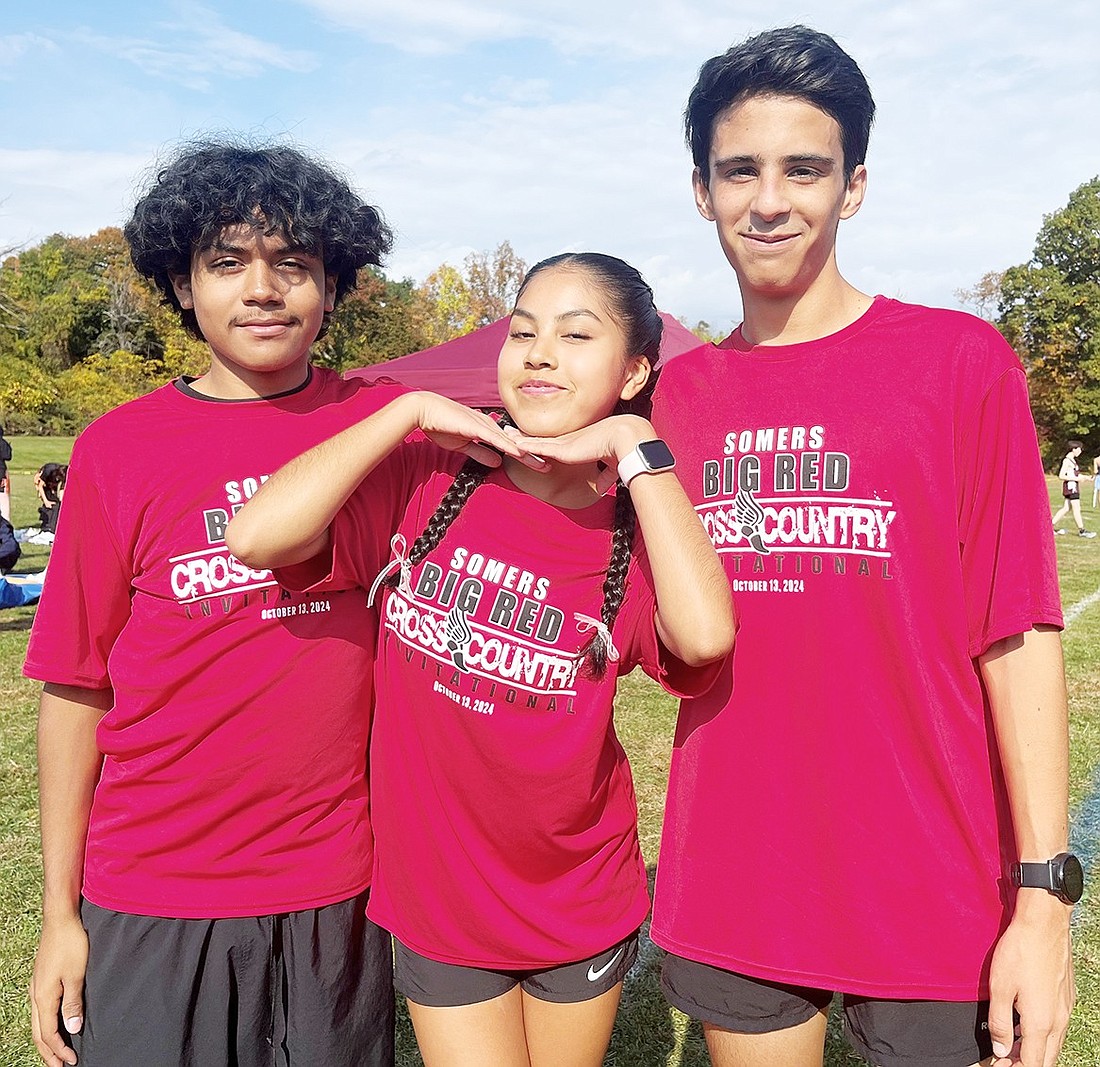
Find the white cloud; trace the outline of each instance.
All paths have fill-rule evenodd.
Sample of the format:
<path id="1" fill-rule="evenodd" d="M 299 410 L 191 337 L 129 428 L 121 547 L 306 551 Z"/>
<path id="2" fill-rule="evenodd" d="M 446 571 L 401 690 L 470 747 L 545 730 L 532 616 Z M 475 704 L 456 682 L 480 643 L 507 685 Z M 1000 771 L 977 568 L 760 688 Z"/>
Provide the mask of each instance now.
<path id="1" fill-rule="evenodd" d="M 0 35 L 0 80 L 15 80 L 18 76 L 14 66 L 25 57 L 56 51 L 57 47 L 53 41 L 40 35 L 31 33 Z"/>
<path id="2" fill-rule="evenodd" d="M 94 49 L 132 64 L 149 76 L 176 82 L 194 90 L 210 91 L 224 78 L 255 78 L 277 70 L 306 74 L 319 66 L 319 59 L 309 51 L 287 48 L 228 27 L 217 12 L 199 4 L 180 4 L 175 19 L 161 25 L 169 44 L 154 39 L 111 35 L 84 28 L 73 31 L 69 38 L 78 46 Z"/>

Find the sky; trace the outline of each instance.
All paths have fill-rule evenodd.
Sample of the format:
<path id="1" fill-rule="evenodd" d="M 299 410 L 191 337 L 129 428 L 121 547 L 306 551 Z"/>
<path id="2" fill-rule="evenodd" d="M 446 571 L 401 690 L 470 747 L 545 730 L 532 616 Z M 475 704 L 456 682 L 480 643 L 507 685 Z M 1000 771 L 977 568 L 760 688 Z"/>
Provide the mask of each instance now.
<path id="1" fill-rule="evenodd" d="M 591 249 L 623 256 L 646 274 L 664 311 L 727 330 L 741 315 L 736 286 L 713 230 L 695 211 L 681 123 L 683 105 L 703 61 L 762 28 L 801 22 L 831 34 L 863 67 L 879 108 L 868 157 L 869 193 L 859 214 L 842 224 L 837 253 L 842 273 L 862 290 L 933 305 L 960 306 L 956 291 L 973 286 L 985 273 L 1028 261 L 1043 216 L 1063 207 L 1073 189 L 1100 173 L 1100 23 L 1092 0 L 1063 0 L 1050 6 L 1025 0 L 859 0 L 701 2 L 694 0 L 240 0 L 236 2 L 0 0 L 0 251 L 31 245 L 54 233 L 85 235 L 124 221 L 156 165 L 184 140 L 224 133 L 290 142 L 334 164 L 369 201 L 379 206 L 398 236 L 386 273 L 421 281 L 435 268 L 508 241 L 528 263 L 564 250 Z"/>

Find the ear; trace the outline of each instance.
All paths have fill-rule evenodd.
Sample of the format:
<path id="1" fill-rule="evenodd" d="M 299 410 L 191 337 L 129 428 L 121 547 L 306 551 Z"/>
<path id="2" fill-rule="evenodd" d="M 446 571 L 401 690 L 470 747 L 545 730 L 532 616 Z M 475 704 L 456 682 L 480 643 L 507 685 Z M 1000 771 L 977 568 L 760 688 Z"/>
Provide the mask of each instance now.
<path id="1" fill-rule="evenodd" d="M 645 386 L 652 372 L 650 362 L 646 356 L 639 355 L 628 360 L 626 371 L 626 378 L 620 393 L 620 400 L 629 401 L 639 394 Z"/>
<path id="2" fill-rule="evenodd" d="M 841 220 L 854 216 L 859 209 L 865 196 L 867 181 L 867 168 L 861 164 L 855 168 L 846 188 L 845 196 L 840 215 Z"/>
<path id="3" fill-rule="evenodd" d="M 704 179 L 699 166 L 693 169 L 692 179 L 693 189 L 697 209 L 702 217 L 708 221 L 713 222 L 717 220 L 713 210 L 710 193 L 707 183 Z"/>
<path id="4" fill-rule="evenodd" d="M 190 310 L 194 310 L 194 302 L 190 272 L 176 274 L 172 272 L 169 276 L 175 295 L 181 307 Z"/>
<path id="5" fill-rule="evenodd" d="M 335 275 L 325 274 L 324 297 L 324 311 L 329 314 L 334 310 L 336 297 L 337 283 L 337 278 Z"/>

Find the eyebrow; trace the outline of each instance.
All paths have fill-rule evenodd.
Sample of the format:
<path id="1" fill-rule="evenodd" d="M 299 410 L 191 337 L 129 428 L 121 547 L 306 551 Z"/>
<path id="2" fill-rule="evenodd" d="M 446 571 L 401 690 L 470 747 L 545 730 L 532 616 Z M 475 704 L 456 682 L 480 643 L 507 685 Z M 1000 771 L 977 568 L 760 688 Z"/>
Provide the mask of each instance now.
<path id="1" fill-rule="evenodd" d="M 582 316 L 592 318 L 598 322 L 602 322 L 600 316 L 588 309 L 581 308 L 564 312 L 554 317 L 554 322 L 561 322 L 569 318 Z M 517 306 L 512 313 L 512 317 L 520 317 L 532 322 L 537 322 L 536 317 L 531 313 Z"/>
<path id="2" fill-rule="evenodd" d="M 822 165 L 835 166 L 838 161 L 833 157 L 809 153 L 784 156 L 780 161 L 786 166 L 811 163 Z M 727 156 L 715 161 L 712 166 L 716 169 L 733 165 L 753 164 L 759 165 L 761 161 L 760 156 L 746 155 Z"/>
<path id="3" fill-rule="evenodd" d="M 243 244 L 228 242 L 218 236 L 205 251 L 223 253 L 246 253 L 249 249 Z M 286 243 L 276 248 L 275 252 L 280 255 L 299 255 L 319 258 L 319 252 L 300 244 Z"/>

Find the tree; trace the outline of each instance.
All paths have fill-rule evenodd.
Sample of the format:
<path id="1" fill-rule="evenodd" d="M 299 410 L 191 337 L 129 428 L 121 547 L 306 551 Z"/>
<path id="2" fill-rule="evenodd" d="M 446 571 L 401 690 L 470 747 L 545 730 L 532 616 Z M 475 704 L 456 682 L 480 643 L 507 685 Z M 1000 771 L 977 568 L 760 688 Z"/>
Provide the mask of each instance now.
<path id="1" fill-rule="evenodd" d="M 527 266 L 506 239 L 492 252 L 472 253 L 465 258 L 463 273 L 446 262 L 430 274 L 416 292 L 422 332 L 428 345 L 440 344 L 498 320 L 510 314 Z"/>
<path id="2" fill-rule="evenodd" d="M 990 322 L 995 322 L 999 311 L 1004 271 L 988 271 L 973 287 L 955 290 L 955 296 L 964 306 L 970 308 L 981 318 Z"/>
<path id="3" fill-rule="evenodd" d="M 1001 280 L 998 324 L 1027 367 L 1033 409 L 1047 463 L 1054 464 L 1065 451 L 1065 441 L 1075 438 L 1085 443 L 1085 455 L 1100 455 L 1100 176 L 1075 189 L 1064 208 L 1045 217 L 1036 240 L 1032 258 L 1028 263 L 1006 269 Z"/>
<path id="4" fill-rule="evenodd" d="M 474 328 L 480 328 L 510 314 L 527 268 L 525 261 L 516 254 L 509 242 L 505 240 L 491 253 L 472 253 L 465 258 L 465 277 L 471 299 L 471 310 L 475 321 Z"/>
<path id="5" fill-rule="evenodd" d="M 361 273 L 358 285 L 329 316 L 325 334 L 313 347 L 314 362 L 340 371 L 381 362 L 415 351 L 431 343 L 426 338 L 413 283 L 410 278 L 397 282 L 387 279 L 380 270 L 369 268 Z"/>

